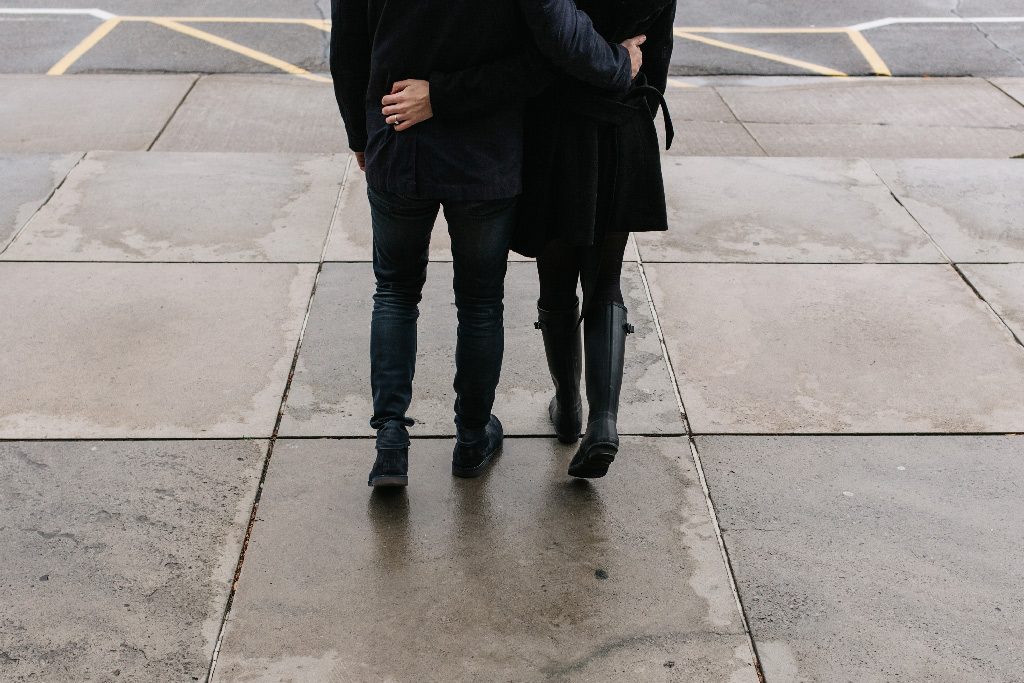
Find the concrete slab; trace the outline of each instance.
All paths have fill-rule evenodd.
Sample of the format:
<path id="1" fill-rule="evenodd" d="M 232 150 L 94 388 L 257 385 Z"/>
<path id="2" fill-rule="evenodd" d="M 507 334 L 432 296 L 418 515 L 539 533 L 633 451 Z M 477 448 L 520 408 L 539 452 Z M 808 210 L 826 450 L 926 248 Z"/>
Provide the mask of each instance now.
<path id="1" fill-rule="evenodd" d="M 992 83 L 1013 98 L 1024 107 L 1024 77 L 1016 78 L 997 78 L 991 79 Z"/>
<path id="2" fill-rule="evenodd" d="M 1006 128 L 1024 125 L 1024 110 L 989 83 L 980 79 L 888 79 L 866 78 L 804 84 L 798 79 L 790 79 L 790 83 L 761 87 L 717 87 L 718 92 L 740 121 L 755 123 L 816 124 L 848 125 L 861 124 L 920 127 L 925 126 L 972 128 Z"/>
<path id="3" fill-rule="evenodd" d="M 81 157 L 81 154 L 49 155 L 22 155 L 0 154 L 0 254 L 17 233 L 47 199 Z"/>
<path id="4" fill-rule="evenodd" d="M 737 119 L 713 87 L 687 87 L 679 88 L 670 86 L 666 91 L 665 96 L 673 120 L 677 122 L 688 121 L 737 123 Z"/>
<path id="5" fill-rule="evenodd" d="M 1009 432 L 1024 431 L 1024 350 L 951 267 L 938 265 L 836 265 L 646 264 L 646 270 L 691 425 L 696 433 L 804 433 Z"/>
<path id="6" fill-rule="evenodd" d="M 95 150 L 146 150 L 155 139 L 195 80 L 192 75 L 88 75 L 57 77 L 41 75 L 0 75 L 0 120 L 5 121 L 0 133 L 0 150 L 8 152 L 61 152 Z"/>
<path id="7" fill-rule="evenodd" d="M 768 683 L 783 681 L 862 681 L 869 683 L 898 680 L 967 681 L 1021 681 L 1022 656 L 1016 641 L 1024 625 L 1019 589 L 1024 577 L 1018 551 L 1024 541 L 1024 514 L 1019 503 L 1024 492 L 1024 441 L 1017 437 L 699 437 L 698 446 L 747 615 Z"/>
<path id="8" fill-rule="evenodd" d="M 770 157 L 871 157 L 895 159 L 1006 159 L 1024 153 L 1024 130 L 1009 128 L 954 128 L 935 126 L 818 125 L 758 123 L 747 123 L 746 127 Z"/>
<path id="9" fill-rule="evenodd" d="M 349 262 L 367 262 L 372 261 L 373 244 L 371 215 L 367 194 L 367 184 L 365 175 L 354 166 L 349 172 L 339 200 L 338 209 L 332 226 L 331 233 L 324 255 L 326 261 Z M 444 212 L 440 210 L 431 236 L 430 261 L 452 261 L 451 244 Z M 513 261 L 531 261 L 511 251 L 509 259 Z M 632 260 L 636 260 L 635 251 Z"/>
<path id="10" fill-rule="evenodd" d="M 755 681 L 739 615 L 685 440 L 630 438 L 623 443 L 624 452 L 645 455 L 617 460 L 609 487 L 568 481 L 564 472 L 573 449 L 549 441 L 507 440 L 504 454 L 485 480 L 452 481 L 449 441 L 417 441 L 408 492 L 397 496 L 369 495 L 365 482 L 371 441 L 278 441 L 214 677 L 214 681 L 280 680 L 441 681 L 465 680 L 658 681 Z M 381 643 L 402 643 L 381 656 Z"/>
<path id="11" fill-rule="evenodd" d="M 1007 158 L 1024 153 L 1024 128 L 983 128 L 934 126 L 777 124 L 769 123 L 747 123 L 746 127 L 768 156 L 917 158 Z"/>
<path id="12" fill-rule="evenodd" d="M 666 160 L 663 165 L 668 193 L 671 229 L 667 232 L 637 234 L 637 238 L 644 261 L 863 262 L 942 262 L 946 261 L 913 219 L 896 201 L 868 164 L 862 160 L 812 159 L 695 158 Z"/>
<path id="13" fill-rule="evenodd" d="M 331 156 L 204 153 L 155 153 L 91 152 L 3 255 L 4 259 L 75 261 L 176 261 L 319 262 L 349 160 L 348 154 Z"/>
<path id="14" fill-rule="evenodd" d="M 66 264 L 0 263 L 0 348 L 6 349 L 0 359 L 0 439 L 71 438 L 125 438 L 266 437 L 272 433 L 317 266 L 265 264 Z"/>
<path id="15" fill-rule="evenodd" d="M 208 75 L 201 78 L 154 146 L 157 151 L 180 151 L 306 153 L 347 152 L 348 147 L 342 123 L 330 84 L 318 83 L 286 75 L 235 75 Z"/>
<path id="16" fill-rule="evenodd" d="M 0 442 L 0 509 L 5 523 L 0 533 L 0 601 L 5 606 L 0 621 L 3 637 L 0 676 L 5 681 L 205 680 L 259 479 L 267 443 L 259 441 L 93 442 Z"/>
<path id="17" fill-rule="evenodd" d="M 961 269 L 974 287 L 978 290 L 982 297 L 991 304 L 997 313 L 1020 339 L 1024 339 L 1024 264 L 993 265 L 962 265 Z"/>
<path id="18" fill-rule="evenodd" d="M 675 131 L 675 138 L 672 148 L 663 154 L 674 156 L 764 156 L 764 151 L 747 131 L 742 123 L 687 121 L 674 121 Z M 662 121 L 658 118 L 659 140 L 665 141 Z"/>
<path id="19" fill-rule="evenodd" d="M 369 333 L 373 279 L 370 264 L 326 264 L 321 273 L 280 431 L 283 436 L 358 436 L 374 434 L 367 423 L 372 413 L 369 386 Z M 510 264 L 506 285 L 506 348 L 503 372 L 494 409 L 510 435 L 553 435 L 546 412 L 551 392 L 540 333 L 534 329 L 538 286 L 533 264 Z M 636 333 L 629 338 L 619 420 L 619 429 L 626 434 L 681 434 L 683 427 L 640 276 L 634 264 L 624 269 L 624 295 Z M 415 436 L 453 436 L 453 388 L 456 315 L 451 288 L 452 266 L 446 263 L 431 264 L 420 315 L 419 358 L 410 416 L 418 421 L 412 432 Z"/>
<path id="20" fill-rule="evenodd" d="M 1016 160 L 877 160 L 870 163 L 908 210 L 953 261 L 984 261 L 993 262 L 1024 261 L 1024 232 L 1020 228 L 1024 220 L 1024 164 Z"/>

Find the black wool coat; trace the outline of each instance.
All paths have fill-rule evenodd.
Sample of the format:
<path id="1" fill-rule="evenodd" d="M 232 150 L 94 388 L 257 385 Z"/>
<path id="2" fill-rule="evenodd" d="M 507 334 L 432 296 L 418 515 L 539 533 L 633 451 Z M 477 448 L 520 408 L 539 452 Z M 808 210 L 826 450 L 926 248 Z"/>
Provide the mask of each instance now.
<path id="1" fill-rule="evenodd" d="M 619 92 L 630 86 L 630 68 L 627 50 L 600 37 L 587 17 L 569 0 L 332 0 L 331 68 L 335 93 L 353 151 L 365 151 L 368 182 L 374 189 L 429 199 L 450 200 L 487 200 L 517 196 L 521 190 L 523 143 L 523 101 L 504 100 L 464 120 L 454 121 L 439 116 L 399 133 L 386 123 L 381 111 L 381 98 L 390 92 L 393 82 L 408 79 L 429 79 L 433 73 L 451 72 L 509 59 L 521 65 L 517 72 L 532 84 L 530 64 L 543 63 L 540 54 L 563 71 L 586 81 L 599 93 L 603 87 Z"/>
<path id="2" fill-rule="evenodd" d="M 608 42 L 617 43 L 639 34 L 647 34 L 642 70 L 631 90 L 624 95 L 601 90 L 548 67 L 539 66 L 525 57 L 518 63 L 509 61 L 431 78 L 431 96 L 436 115 L 453 118 L 468 115 L 480 107 L 491 106 L 495 98 L 532 97 L 525 108 L 525 145 L 520 215 L 512 249 L 526 256 L 536 256 L 549 240 L 560 238 L 578 246 L 594 245 L 608 231 L 666 231 L 668 223 L 658 137 L 653 118 L 663 104 L 673 43 L 676 0 L 578 0 L 577 6 L 591 17 L 595 28 Z M 518 70 L 535 68 L 532 80 L 516 75 Z M 671 131 L 671 123 L 665 110 L 667 128 Z"/>

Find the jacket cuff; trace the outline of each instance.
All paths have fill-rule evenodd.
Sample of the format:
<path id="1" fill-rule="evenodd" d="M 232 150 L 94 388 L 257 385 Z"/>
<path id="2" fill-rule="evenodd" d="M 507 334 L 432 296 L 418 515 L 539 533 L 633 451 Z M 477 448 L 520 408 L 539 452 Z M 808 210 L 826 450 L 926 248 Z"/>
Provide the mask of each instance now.
<path id="1" fill-rule="evenodd" d="M 452 117 L 455 113 L 456 106 L 456 99 L 451 92 L 449 86 L 449 77 L 442 73 L 435 72 L 429 75 L 429 95 L 431 110 L 434 116 L 441 119 Z"/>
<path id="2" fill-rule="evenodd" d="M 615 47 L 623 58 L 623 61 L 616 76 L 611 85 L 614 89 L 625 92 L 631 88 L 633 80 L 632 75 L 632 64 L 630 58 L 628 49 L 624 46 L 616 43 Z"/>
<path id="3" fill-rule="evenodd" d="M 364 152 L 367 145 L 367 137 L 366 133 L 348 132 L 348 144 L 351 151 L 356 152 Z"/>

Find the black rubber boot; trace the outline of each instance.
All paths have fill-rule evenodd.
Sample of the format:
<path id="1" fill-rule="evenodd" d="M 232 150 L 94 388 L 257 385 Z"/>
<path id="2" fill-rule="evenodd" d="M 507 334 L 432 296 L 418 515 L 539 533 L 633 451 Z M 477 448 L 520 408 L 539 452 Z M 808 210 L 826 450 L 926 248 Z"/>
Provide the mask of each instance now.
<path id="1" fill-rule="evenodd" d="M 617 417 L 624 365 L 625 337 L 634 330 L 627 320 L 627 309 L 619 303 L 610 302 L 596 305 L 593 311 L 586 316 L 584 322 L 584 339 L 586 355 L 586 388 L 589 405 L 588 426 L 582 442 L 567 472 L 572 476 L 583 478 L 599 478 L 605 476 L 618 451 Z"/>
<path id="2" fill-rule="evenodd" d="M 496 416 L 491 415 L 488 424 L 482 429 L 468 429 L 457 426 L 456 445 L 453 452 L 452 472 L 454 476 L 462 478 L 474 478 L 483 475 L 493 462 L 494 458 L 500 453 L 503 441 L 503 426 Z"/>
<path id="3" fill-rule="evenodd" d="M 560 442 L 568 444 L 576 443 L 579 439 L 582 426 L 582 402 L 580 390 L 583 351 L 581 330 L 578 324 L 580 313 L 578 300 L 572 309 L 561 311 L 547 311 L 538 306 L 538 321 L 535 325 L 542 333 L 547 363 L 556 393 L 549 405 L 549 416 Z"/>

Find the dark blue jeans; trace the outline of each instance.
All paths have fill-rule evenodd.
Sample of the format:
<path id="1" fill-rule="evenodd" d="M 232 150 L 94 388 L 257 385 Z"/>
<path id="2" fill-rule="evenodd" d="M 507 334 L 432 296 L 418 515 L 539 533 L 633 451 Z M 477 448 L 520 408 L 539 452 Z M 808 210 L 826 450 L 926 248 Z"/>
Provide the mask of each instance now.
<path id="1" fill-rule="evenodd" d="M 417 318 L 428 266 L 428 251 L 432 229 L 442 202 L 414 198 L 379 191 L 368 189 L 373 231 L 373 262 L 376 284 L 371 329 L 371 382 L 374 412 L 370 425 L 377 430 L 377 448 L 399 448 L 409 446 L 408 427 L 414 423 L 406 415 L 411 401 L 417 349 Z M 443 202 L 451 239 L 454 264 L 454 291 L 458 317 L 455 388 L 455 422 L 460 428 L 479 429 L 488 424 L 504 355 L 503 300 L 508 251 L 515 218 L 516 199 L 504 200 Z"/>

